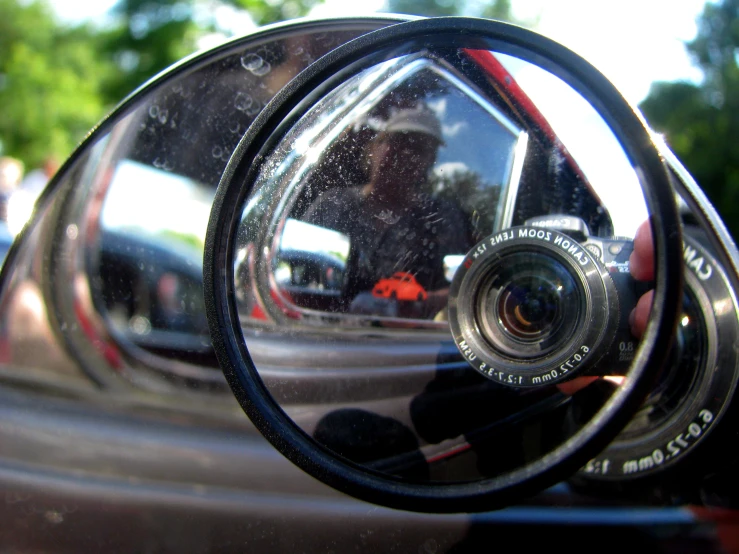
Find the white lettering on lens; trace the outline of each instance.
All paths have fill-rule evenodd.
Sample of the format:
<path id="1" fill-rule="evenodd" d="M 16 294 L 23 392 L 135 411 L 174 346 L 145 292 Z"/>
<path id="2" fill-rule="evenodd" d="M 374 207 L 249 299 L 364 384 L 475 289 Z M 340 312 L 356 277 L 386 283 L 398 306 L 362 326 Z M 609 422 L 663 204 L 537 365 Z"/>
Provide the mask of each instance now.
<path id="1" fill-rule="evenodd" d="M 702 256 L 696 258 L 697 250 L 688 245 L 684 245 L 684 260 L 687 266 L 691 268 L 698 277 L 700 279 L 704 281 L 709 279 L 712 275 L 713 271 L 712 266 L 706 262 Z"/>
<path id="2" fill-rule="evenodd" d="M 511 240 L 515 237 L 514 233 L 510 231 L 504 231 L 490 238 L 490 244 L 494 246 L 495 245 L 505 241 Z"/>
<path id="3" fill-rule="evenodd" d="M 577 252 L 574 256 L 574 258 L 578 260 L 578 262 L 582 265 L 586 265 L 587 263 L 587 257 L 582 253 L 584 252 Z"/>
<path id="4" fill-rule="evenodd" d="M 714 419 L 714 415 L 710 410 L 702 409 L 697 415 L 692 422 L 688 424 L 683 433 L 680 433 L 671 440 L 668 441 L 665 446 L 667 454 L 660 448 L 654 449 L 650 456 L 645 456 L 638 459 L 626 460 L 622 466 L 622 472 L 625 474 L 635 473 L 649 470 L 682 454 L 690 447 L 697 442 L 700 437 L 702 437 Z"/>
<path id="5" fill-rule="evenodd" d="M 477 357 L 466 342 L 467 341 L 461 340 L 458 344 L 460 350 L 467 359 L 471 361 L 475 360 Z"/>
<path id="6" fill-rule="evenodd" d="M 543 230 L 531 229 L 523 228 L 518 231 L 518 238 L 533 238 L 541 240 L 545 240 L 551 243 L 551 233 Z"/>
<path id="7" fill-rule="evenodd" d="M 577 243 L 574 243 L 569 240 L 564 238 L 561 236 L 556 236 L 553 242 L 555 245 L 559 246 L 573 256 L 582 266 L 586 266 L 589 260 L 588 256 L 584 254 L 584 252 L 580 250 Z"/>

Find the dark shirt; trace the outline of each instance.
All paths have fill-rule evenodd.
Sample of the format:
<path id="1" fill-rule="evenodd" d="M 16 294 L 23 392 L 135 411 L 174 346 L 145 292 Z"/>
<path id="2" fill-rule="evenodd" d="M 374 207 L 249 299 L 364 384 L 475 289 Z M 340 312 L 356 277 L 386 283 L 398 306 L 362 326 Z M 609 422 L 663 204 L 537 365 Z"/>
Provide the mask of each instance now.
<path id="1" fill-rule="evenodd" d="M 362 186 L 343 189 L 333 189 L 320 196 L 305 213 L 304 220 L 312 224 L 338 231 L 348 236 L 350 240 L 350 252 L 347 267 L 349 276 L 346 291 L 348 296 L 371 290 L 380 279 L 389 277 L 397 272 L 411 273 L 425 290 L 432 291 L 447 288 L 449 284 L 444 275 L 443 259 L 445 255 L 464 254 L 472 247 L 469 230 L 469 220 L 459 208 L 450 202 L 434 198 L 424 193 L 413 194 L 403 205 L 380 207 L 363 193 Z"/>

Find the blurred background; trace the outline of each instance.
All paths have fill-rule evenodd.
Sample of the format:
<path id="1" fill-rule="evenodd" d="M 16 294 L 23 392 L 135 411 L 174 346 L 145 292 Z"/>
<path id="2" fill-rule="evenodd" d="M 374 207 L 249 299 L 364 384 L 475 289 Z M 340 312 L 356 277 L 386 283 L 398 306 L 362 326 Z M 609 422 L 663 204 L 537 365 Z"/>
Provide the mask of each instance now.
<path id="1" fill-rule="evenodd" d="M 120 101 L 147 80 L 176 61 L 196 51 L 206 49 L 267 24 L 303 16 L 328 17 L 389 12 L 431 16 L 460 15 L 495 18 L 532 28 L 561 42 L 585 57 L 608 76 L 631 102 L 642 109 L 652 126 L 661 133 L 717 206 L 736 239 L 739 232 L 739 0 L 623 0 L 619 2 L 593 2 L 589 0 L 364 0 L 358 3 L 333 0 L 102 0 L 95 2 L 75 0 L 0 0 L 0 212 L 7 210 L 7 203 L 18 189 L 27 191 L 26 201 L 31 203 L 48 179 L 92 127 Z"/>

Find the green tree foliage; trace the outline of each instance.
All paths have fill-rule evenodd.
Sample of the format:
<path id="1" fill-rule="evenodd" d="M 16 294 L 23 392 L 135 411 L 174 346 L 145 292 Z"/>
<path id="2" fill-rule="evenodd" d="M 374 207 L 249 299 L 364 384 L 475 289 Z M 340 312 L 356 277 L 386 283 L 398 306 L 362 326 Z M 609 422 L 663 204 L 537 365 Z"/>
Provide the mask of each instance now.
<path id="1" fill-rule="evenodd" d="M 198 38 L 217 30 L 213 12 L 216 7 L 225 5 L 248 10 L 253 21 L 259 25 L 306 14 L 311 7 L 322 0 L 290 0 L 286 2 L 267 0 L 119 0 L 103 27 L 62 25 L 56 18 L 47 0 L 0 0 L 0 116 L 0 154 L 21 158 L 27 168 L 37 167 L 50 154 L 62 160 L 107 111 L 148 79 L 197 49 Z"/>
<path id="2" fill-rule="evenodd" d="M 512 15 L 510 0 L 495 0 L 484 5 L 480 15 L 485 18 L 500 20 L 501 21 L 516 22 Z"/>
<path id="3" fill-rule="evenodd" d="M 115 102 L 121 99 L 141 84 L 178 60 L 195 51 L 197 38 L 207 31 L 194 20 L 194 2 L 175 0 L 120 0 L 112 9 L 115 24 L 113 29 L 101 34 L 101 53 L 113 60 L 117 68 L 116 75 L 104 84 L 104 93 L 108 101 Z"/>
<path id="4" fill-rule="evenodd" d="M 145 81 L 197 49 L 197 40 L 206 34 L 219 30 L 212 15 L 215 7 L 226 5 L 247 11 L 256 25 L 263 25 L 304 15 L 321 0 L 290 0 L 282 3 L 269 0 L 171 0 L 119 0 L 112 11 L 114 27 L 102 35 L 101 53 L 114 60 L 117 67 L 117 74 L 105 84 L 105 96 L 111 102 L 119 101 Z"/>
<path id="5" fill-rule="evenodd" d="M 432 16 L 434 17 L 459 15 L 462 6 L 461 3 L 453 0 L 387 0 L 388 12 L 412 15 Z"/>
<path id="6" fill-rule="evenodd" d="M 89 46 L 94 34 L 87 27 L 67 28 L 59 26 L 46 2 L 19 2 L 15 0 L 0 0 L 0 104 L 2 111 L 0 118 L 0 144 L 3 154 L 20 158 L 28 168 L 38 167 L 47 156 L 66 157 L 81 138 L 101 118 L 104 108 L 99 89 L 101 78 L 108 74 L 110 68 L 98 58 L 95 49 Z"/>
<path id="7" fill-rule="evenodd" d="M 305 16 L 311 8 L 321 3 L 323 0 L 288 0 L 284 1 L 262 0 L 227 0 L 230 5 L 247 10 L 254 22 L 258 25 L 263 25 L 295 18 Z"/>
<path id="8" fill-rule="evenodd" d="M 739 0 L 723 0 L 717 4 L 707 3 L 699 20 L 697 37 L 686 46 L 705 76 L 704 84 L 698 86 L 688 83 L 655 83 L 641 107 L 650 123 L 657 131 L 665 133 L 668 142 L 705 191 L 720 212 L 734 237 L 739 239 Z"/>

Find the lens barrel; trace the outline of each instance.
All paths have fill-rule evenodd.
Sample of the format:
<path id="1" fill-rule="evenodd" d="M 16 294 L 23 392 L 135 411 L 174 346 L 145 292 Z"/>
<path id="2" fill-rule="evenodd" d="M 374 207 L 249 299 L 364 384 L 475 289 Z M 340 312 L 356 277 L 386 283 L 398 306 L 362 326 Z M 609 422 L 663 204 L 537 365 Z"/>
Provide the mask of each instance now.
<path id="1" fill-rule="evenodd" d="M 730 425 L 721 426 L 720 422 L 736 390 L 739 372 L 739 354 L 735 348 L 736 338 L 739 333 L 739 317 L 732 287 L 720 263 L 700 241 L 686 234 L 684 238 L 685 286 L 682 317 L 678 328 L 671 361 L 664 369 L 642 407 L 613 443 L 581 469 L 579 476 L 590 482 L 635 481 L 640 494 L 648 489 L 637 484 L 644 478 L 663 476 L 666 471 L 676 470 L 676 479 L 684 465 L 679 462 L 687 457 L 707 460 L 714 468 L 724 456 L 725 445 L 735 438 Z M 690 473 L 687 478 L 677 480 L 681 484 L 694 484 L 694 475 Z"/>
<path id="2" fill-rule="evenodd" d="M 509 386 L 526 387 L 550 385 L 583 374 L 599 360 L 611 345 L 619 320 L 619 308 L 616 289 L 605 267 L 579 243 L 567 235 L 556 231 L 533 227 L 515 227 L 495 234 L 478 243 L 467 255 L 457 271 L 451 284 L 449 300 L 449 323 L 456 345 L 471 366 L 490 379 Z"/>

